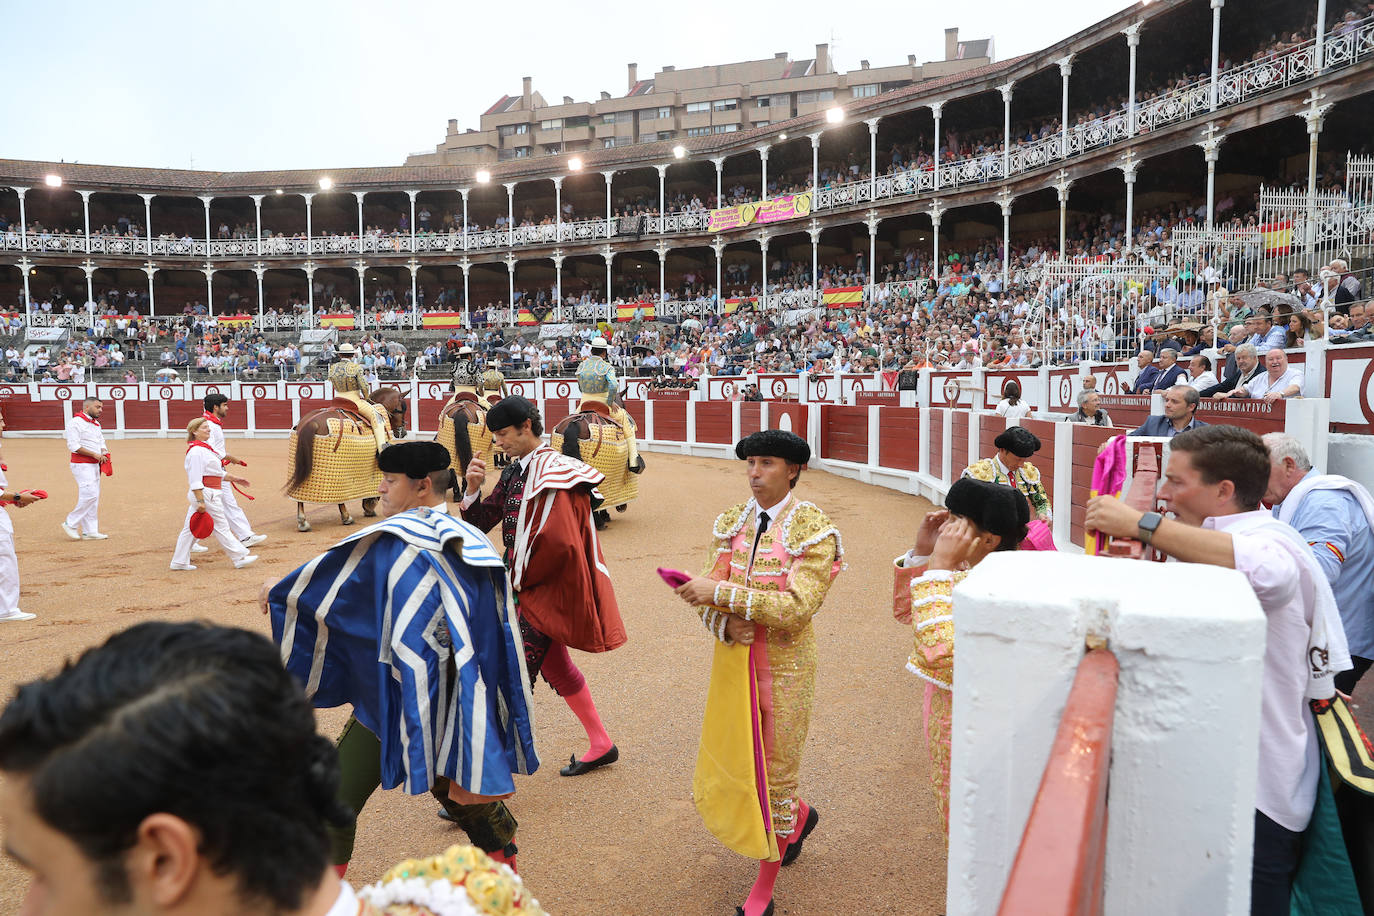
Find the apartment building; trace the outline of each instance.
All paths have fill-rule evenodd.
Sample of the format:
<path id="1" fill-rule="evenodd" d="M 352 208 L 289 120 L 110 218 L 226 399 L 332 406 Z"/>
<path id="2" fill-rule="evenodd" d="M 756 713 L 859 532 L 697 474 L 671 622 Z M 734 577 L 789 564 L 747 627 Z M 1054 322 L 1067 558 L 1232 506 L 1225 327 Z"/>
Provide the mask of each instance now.
<path id="1" fill-rule="evenodd" d="M 431 152 L 408 155 L 404 165 L 475 165 L 749 129 L 811 113 L 848 100 L 865 98 L 992 63 L 993 38 L 960 42 L 957 28 L 945 29 L 945 60 L 919 63 L 913 54 L 902 64 L 872 68 L 865 59 L 859 69 L 840 74 L 833 69 L 827 44 L 817 44 L 814 58 L 794 60 L 784 51 L 771 58 L 684 69 L 665 66 L 650 79 L 639 79 L 637 63 L 628 63 L 626 93 L 616 98 L 604 91 L 596 101 L 578 102 L 565 95 L 559 104 L 550 104 L 525 76 L 520 96 L 503 96 L 481 114 L 479 129 L 459 130 L 457 119 L 449 119 L 445 139 Z"/>

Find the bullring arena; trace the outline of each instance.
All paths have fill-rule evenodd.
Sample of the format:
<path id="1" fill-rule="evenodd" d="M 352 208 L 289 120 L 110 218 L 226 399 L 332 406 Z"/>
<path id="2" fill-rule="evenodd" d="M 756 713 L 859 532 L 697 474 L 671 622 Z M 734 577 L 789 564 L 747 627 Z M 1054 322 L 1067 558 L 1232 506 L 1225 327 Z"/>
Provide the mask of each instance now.
<path id="1" fill-rule="evenodd" d="M 803 860 L 781 872 L 770 915 L 1247 913 L 1260 788 L 1261 677 L 1269 674 L 1263 606 L 1231 562 L 1152 565 L 1139 539 L 1097 539 L 1086 518 L 1099 483 L 1141 512 L 1158 510 L 1174 437 L 1200 425 L 1288 435 L 1317 471 L 1374 490 L 1374 3 L 1318 0 L 1143 0 L 1009 57 L 947 28 L 942 58 L 841 70 L 831 48 L 709 66 L 627 71 L 624 91 L 561 104 L 532 78 L 400 165 L 222 171 L 105 164 L 67 149 L 0 161 L 0 398 L 7 491 L 40 487 L 48 499 L 11 509 L 25 612 L 0 623 L 0 699 L 116 632 L 145 620 L 207 620 L 271 635 L 258 593 L 373 519 L 352 503 L 353 528 L 329 505 L 308 505 L 306 532 L 286 494 L 288 437 L 304 416 L 333 403 L 337 368 L 398 391 L 408 440 L 430 440 L 459 377 L 534 402 L 548 432 L 605 388 L 579 386 L 584 365 L 621 398 L 647 463 L 638 498 L 598 533 L 629 639 L 613 653 L 575 653 L 620 760 L 573 779 L 556 772 L 588 739 L 547 682 L 533 689 L 540 770 L 515 779 L 520 875 L 551 914 L 729 914 L 750 894 L 756 863 L 730 851 L 706 829 L 691 792 L 713 662 L 711 637 L 654 570 L 704 568 L 716 515 L 751 496 L 734 444 L 758 431 L 789 430 L 811 449 L 796 495 L 819 505 L 840 531 L 845 564 L 818 615 L 816 697 L 797 790 L 823 817 Z M 1015 453 L 998 445 L 1011 426 L 1038 441 L 1022 491 L 1049 504 L 1022 550 L 990 554 L 924 627 L 959 639 L 956 663 L 932 679 L 892 606 L 913 596 L 892 565 L 974 464 L 993 477 Z M 238 500 L 263 541 L 241 570 L 211 543 L 187 571 L 168 569 L 186 508 L 184 429 L 211 393 L 230 398 L 224 433 L 256 500 Z M 378 791 L 361 814 L 347 879 L 358 888 L 399 862 L 468 841 L 430 797 Z M 114 473 L 102 483 L 100 540 L 74 540 L 59 527 L 77 497 L 61 434 L 86 397 L 100 399 Z M 0 859 L 0 913 L 17 912 L 30 874 Z M 1349 706 L 1370 731 L 1374 677 L 1364 677 Z M 339 736 L 350 709 L 317 710 L 319 733 Z M 1372 912 L 1374 867 L 1356 868 Z M 605 337 L 609 364 L 593 363 L 593 339 Z"/>

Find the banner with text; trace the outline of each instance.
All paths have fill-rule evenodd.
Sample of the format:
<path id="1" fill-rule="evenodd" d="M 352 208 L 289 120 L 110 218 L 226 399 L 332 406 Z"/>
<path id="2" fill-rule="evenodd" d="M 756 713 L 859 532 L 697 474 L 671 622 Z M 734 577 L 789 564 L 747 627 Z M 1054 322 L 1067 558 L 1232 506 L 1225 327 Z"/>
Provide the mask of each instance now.
<path id="1" fill-rule="evenodd" d="M 779 196 L 765 201 L 758 201 L 711 210 L 708 226 L 709 232 L 717 232 L 757 224 L 766 224 L 809 216 L 812 209 L 812 193 Z"/>

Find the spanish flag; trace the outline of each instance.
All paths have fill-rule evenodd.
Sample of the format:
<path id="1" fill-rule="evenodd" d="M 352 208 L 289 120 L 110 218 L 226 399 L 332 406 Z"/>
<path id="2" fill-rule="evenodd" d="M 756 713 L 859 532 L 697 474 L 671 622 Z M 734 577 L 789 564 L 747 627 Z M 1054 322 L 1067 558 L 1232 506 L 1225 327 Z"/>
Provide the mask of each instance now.
<path id="1" fill-rule="evenodd" d="M 823 290 L 823 301 L 826 306 L 832 308 L 846 308 L 861 307 L 863 300 L 863 287 L 859 286 L 852 287 L 831 288 Z"/>
<path id="2" fill-rule="evenodd" d="M 517 317 L 517 325 L 522 326 L 534 326 L 538 324 L 538 320 L 529 309 L 522 307 L 518 310 Z"/>
<path id="3" fill-rule="evenodd" d="M 650 302 L 617 304 L 617 321 L 623 322 L 633 320 L 636 309 L 642 309 L 644 319 L 652 321 L 655 317 L 655 306 Z"/>
<path id="4" fill-rule="evenodd" d="M 216 321 L 219 325 L 234 327 L 242 327 L 251 324 L 252 318 L 250 315 L 239 314 L 235 315 L 217 316 Z"/>
<path id="5" fill-rule="evenodd" d="M 422 327 L 428 329 L 450 329 L 463 327 L 462 313 L 456 312 L 434 312 L 422 315 Z"/>
<path id="6" fill-rule="evenodd" d="M 1292 243 L 1292 223 L 1289 219 L 1276 222 L 1264 224 L 1260 226 L 1264 247 L 1265 257 L 1275 257 L 1287 254 L 1291 251 Z"/>
<path id="7" fill-rule="evenodd" d="M 355 328 L 355 316 L 351 313 L 337 313 L 331 314 L 328 313 L 319 315 L 319 323 L 321 328 L 336 328 L 350 330 Z"/>

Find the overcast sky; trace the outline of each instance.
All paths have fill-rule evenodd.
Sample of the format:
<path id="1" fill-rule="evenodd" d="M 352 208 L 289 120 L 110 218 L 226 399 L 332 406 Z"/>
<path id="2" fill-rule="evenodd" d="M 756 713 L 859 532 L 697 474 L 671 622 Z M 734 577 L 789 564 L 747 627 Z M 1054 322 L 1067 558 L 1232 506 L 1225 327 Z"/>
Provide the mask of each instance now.
<path id="1" fill-rule="evenodd" d="M 404 0 L 249 0 L 116 3 L 0 0 L 8 90 L 0 94 L 0 158 L 59 160 L 132 166 L 240 170 L 400 165 L 408 153 L 430 150 L 443 139 L 448 118 L 458 118 L 460 128 L 477 128 L 481 112 L 504 94 L 518 94 L 526 74 L 547 101 L 596 99 L 602 89 L 618 97 L 626 92 L 626 63 L 637 62 L 641 79 L 670 64 L 682 68 L 771 57 L 785 50 L 792 59 L 812 58 L 815 44 L 828 41 L 836 70 L 857 69 L 861 58 L 876 66 L 943 58 L 943 29 L 958 26 L 961 39 L 993 37 L 998 61 L 1044 47 L 1130 5 L 1119 0 L 1063 0 L 1051 6 L 1019 0 L 894 3 L 890 0 L 800 0 L 787 4 L 702 1 L 672 4 L 610 0 L 584 6 L 541 0 L 487 3 Z"/>

